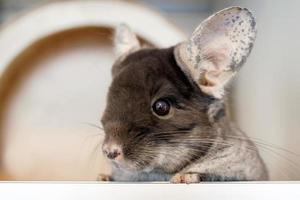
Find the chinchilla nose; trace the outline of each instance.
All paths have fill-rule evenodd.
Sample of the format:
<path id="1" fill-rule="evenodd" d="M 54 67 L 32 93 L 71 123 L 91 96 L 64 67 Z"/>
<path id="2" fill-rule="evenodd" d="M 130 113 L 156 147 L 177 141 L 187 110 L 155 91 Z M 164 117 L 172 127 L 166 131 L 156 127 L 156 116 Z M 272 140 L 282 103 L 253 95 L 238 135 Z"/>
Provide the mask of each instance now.
<path id="1" fill-rule="evenodd" d="M 108 158 L 112 160 L 116 160 L 120 158 L 122 155 L 122 151 L 120 146 L 115 144 L 106 144 L 104 145 L 103 146 L 103 151 L 104 153 L 107 157 Z"/>

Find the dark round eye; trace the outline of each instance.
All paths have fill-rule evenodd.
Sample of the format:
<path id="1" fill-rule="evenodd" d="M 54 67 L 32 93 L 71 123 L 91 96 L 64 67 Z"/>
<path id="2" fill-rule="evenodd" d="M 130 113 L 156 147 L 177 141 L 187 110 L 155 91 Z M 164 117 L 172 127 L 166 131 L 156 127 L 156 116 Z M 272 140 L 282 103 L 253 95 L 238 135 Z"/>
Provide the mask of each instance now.
<path id="1" fill-rule="evenodd" d="M 169 101 L 166 99 L 158 99 L 157 102 L 156 100 L 152 106 L 153 111 L 158 115 L 160 116 L 164 116 L 168 114 L 170 110 L 170 106 L 171 108 Z"/>

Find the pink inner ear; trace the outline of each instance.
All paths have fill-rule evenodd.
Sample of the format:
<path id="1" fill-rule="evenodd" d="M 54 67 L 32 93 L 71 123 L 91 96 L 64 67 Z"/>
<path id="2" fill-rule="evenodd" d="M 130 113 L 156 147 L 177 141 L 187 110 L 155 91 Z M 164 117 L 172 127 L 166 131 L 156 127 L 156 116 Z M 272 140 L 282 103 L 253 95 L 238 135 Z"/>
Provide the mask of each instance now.
<path id="1" fill-rule="evenodd" d="M 213 64 L 215 68 L 215 70 L 223 70 L 221 69 L 225 67 L 221 64 L 226 60 L 226 55 L 222 53 L 218 52 L 213 51 L 215 52 L 211 52 L 206 55 L 205 58 L 206 59 L 213 63 Z"/>
<path id="2" fill-rule="evenodd" d="M 229 56 L 231 51 L 230 50 L 226 44 L 221 45 L 223 46 L 217 47 L 207 47 L 207 49 L 203 54 L 203 58 L 212 63 L 213 65 L 213 67 L 206 70 L 213 71 L 221 71 L 226 69 L 227 68 L 230 61 L 230 57 Z"/>
<path id="3" fill-rule="evenodd" d="M 214 71 L 204 72 L 204 76 L 201 80 L 201 83 L 200 84 L 207 87 L 213 87 L 217 84 L 216 80 L 218 79 L 218 76 L 223 72 L 220 70 L 216 71 Z"/>

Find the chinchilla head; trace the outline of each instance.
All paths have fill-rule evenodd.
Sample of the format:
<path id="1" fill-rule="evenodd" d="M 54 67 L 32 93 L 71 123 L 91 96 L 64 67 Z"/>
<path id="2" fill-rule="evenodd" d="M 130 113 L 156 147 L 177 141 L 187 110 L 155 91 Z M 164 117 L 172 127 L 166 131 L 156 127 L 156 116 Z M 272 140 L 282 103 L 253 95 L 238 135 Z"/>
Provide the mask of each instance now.
<path id="1" fill-rule="evenodd" d="M 105 131 L 105 139 L 103 145 L 103 152 L 110 160 L 118 166 L 133 170 L 139 170 L 160 169 L 169 173 L 176 172 L 192 161 L 204 155 L 213 143 L 209 142 L 216 136 L 215 124 L 224 119 L 226 113 L 223 103 L 225 87 L 243 64 L 250 52 L 256 35 L 255 21 L 251 14 L 248 10 L 237 7 L 231 7 L 218 12 L 205 20 L 198 26 L 188 40 L 168 49 L 141 49 L 139 41 L 132 31 L 125 25 L 120 25 L 116 31 L 115 40 L 115 45 L 118 58 L 112 69 L 113 79 L 107 97 L 107 105 L 102 119 L 102 123 Z"/>

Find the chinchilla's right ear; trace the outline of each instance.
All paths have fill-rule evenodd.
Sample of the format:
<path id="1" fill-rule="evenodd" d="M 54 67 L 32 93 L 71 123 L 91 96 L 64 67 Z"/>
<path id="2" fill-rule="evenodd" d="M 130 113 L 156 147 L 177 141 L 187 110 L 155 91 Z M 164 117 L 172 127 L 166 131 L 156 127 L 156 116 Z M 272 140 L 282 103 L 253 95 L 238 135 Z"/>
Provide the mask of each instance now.
<path id="1" fill-rule="evenodd" d="M 121 61 L 125 59 L 127 55 L 136 51 L 140 49 L 141 45 L 137 37 L 134 33 L 130 28 L 130 27 L 125 24 L 121 24 L 116 28 L 114 36 L 114 47 L 116 59 L 115 63 L 112 68 L 112 75 L 113 77 L 120 72 L 122 68 Z"/>
<path id="2" fill-rule="evenodd" d="M 251 51 L 256 35 L 256 25 L 255 20 L 250 12 L 246 8 L 232 7 L 220 11 L 208 18 L 199 25 L 193 33 L 189 40 L 176 46 L 174 52 L 177 63 L 190 80 L 196 83 L 202 91 L 208 95 L 219 99 L 223 97 L 225 85 L 231 80 L 245 61 Z"/>
<path id="3" fill-rule="evenodd" d="M 120 24 L 116 29 L 114 37 L 114 43 L 115 53 L 117 57 L 118 58 L 122 57 L 128 54 L 141 48 L 140 42 L 139 41 L 137 37 L 132 31 L 129 26 L 128 26 L 125 24 Z"/>

